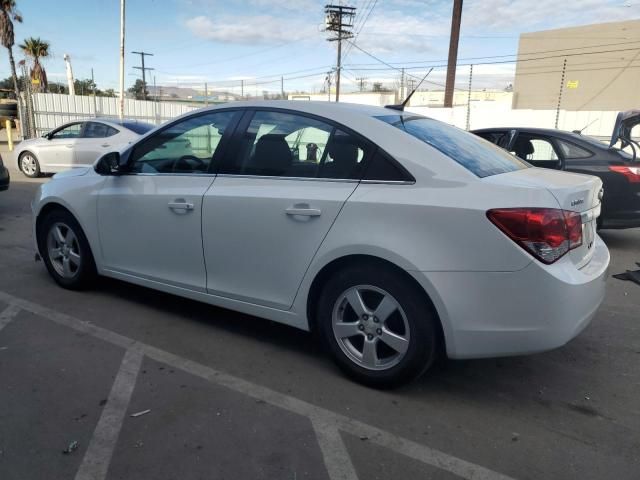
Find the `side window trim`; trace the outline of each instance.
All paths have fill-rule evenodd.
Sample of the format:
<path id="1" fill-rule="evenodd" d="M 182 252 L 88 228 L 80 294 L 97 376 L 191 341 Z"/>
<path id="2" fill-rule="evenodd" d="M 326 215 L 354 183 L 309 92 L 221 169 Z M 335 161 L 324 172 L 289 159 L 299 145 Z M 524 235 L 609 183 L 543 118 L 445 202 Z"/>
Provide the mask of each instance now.
<path id="1" fill-rule="evenodd" d="M 126 157 L 124 164 L 126 167 L 125 175 L 136 175 L 149 176 L 153 175 L 170 176 L 190 176 L 217 175 L 217 171 L 214 171 L 214 165 L 213 158 L 218 156 L 218 151 L 220 151 L 220 157 L 224 158 L 225 152 L 228 151 L 229 143 L 237 128 L 243 108 L 226 108 L 201 112 L 196 115 L 182 117 L 172 122 L 153 132 L 153 135 L 145 137 L 142 141 L 135 144 L 125 153 Z M 219 112 L 234 112 L 234 116 L 231 121 L 229 126 L 221 138 L 220 144 L 214 153 L 207 172 L 197 173 L 174 172 L 170 173 L 164 172 L 135 172 L 130 169 L 134 163 L 136 149 L 147 142 L 151 141 L 158 135 L 187 119 L 195 118 Z"/>

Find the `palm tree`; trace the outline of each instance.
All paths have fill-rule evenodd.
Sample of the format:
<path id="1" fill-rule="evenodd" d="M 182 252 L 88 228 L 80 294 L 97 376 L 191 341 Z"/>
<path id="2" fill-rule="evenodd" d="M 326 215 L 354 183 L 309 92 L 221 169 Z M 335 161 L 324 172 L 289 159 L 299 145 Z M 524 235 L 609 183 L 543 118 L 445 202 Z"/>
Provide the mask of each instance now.
<path id="1" fill-rule="evenodd" d="M 12 50 L 15 40 L 14 34 L 13 21 L 20 23 L 22 22 L 22 17 L 16 9 L 16 4 L 15 0 L 0 0 L 0 40 L 2 44 L 8 51 L 9 58 L 15 94 L 18 101 L 20 101 L 18 82 L 16 71 L 15 63 Z"/>
<path id="2" fill-rule="evenodd" d="M 40 59 L 49 56 L 50 43 L 39 38 L 31 37 L 24 40 L 24 41 L 19 47 L 27 57 L 33 58 L 33 66 L 30 74 L 32 83 L 37 85 L 35 90 L 38 92 L 45 92 L 47 89 L 47 79 L 45 70 L 40 63 Z"/>

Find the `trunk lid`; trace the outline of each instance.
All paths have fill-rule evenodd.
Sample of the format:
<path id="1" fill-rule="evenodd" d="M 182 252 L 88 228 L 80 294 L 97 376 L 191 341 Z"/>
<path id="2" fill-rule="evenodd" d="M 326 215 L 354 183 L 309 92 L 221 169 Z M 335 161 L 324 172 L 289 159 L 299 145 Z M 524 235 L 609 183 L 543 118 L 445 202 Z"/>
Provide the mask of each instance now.
<path id="1" fill-rule="evenodd" d="M 535 167 L 489 177 L 490 181 L 504 185 L 510 185 L 528 188 L 544 188 L 552 194 L 561 209 L 580 213 L 582 220 L 582 245 L 572 250 L 567 254 L 571 259 L 577 268 L 581 268 L 588 263 L 593 254 L 593 245 L 596 233 L 597 219 L 600 213 L 603 190 L 600 178 L 593 176 L 552 170 Z M 536 207 L 539 205 L 525 205 L 529 207 Z"/>
<path id="2" fill-rule="evenodd" d="M 634 127 L 640 124 L 640 110 L 627 110 L 629 111 L 619 112 L 617 116 L 609 146 L 610 148 L 614 147 L 618 141 L 622 142 L 620 148 L 623 149 L 631 145 L 633 148 L 631 133 Z"/>

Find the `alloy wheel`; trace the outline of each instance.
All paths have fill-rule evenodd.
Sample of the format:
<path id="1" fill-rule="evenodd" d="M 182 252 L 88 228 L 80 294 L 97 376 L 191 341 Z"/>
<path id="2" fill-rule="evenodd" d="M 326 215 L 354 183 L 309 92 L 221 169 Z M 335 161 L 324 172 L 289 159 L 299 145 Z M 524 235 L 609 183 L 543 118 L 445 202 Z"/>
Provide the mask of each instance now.
<path id="1" fill-rule="evenodd" d="M 60 222 L 53 224 L 48 233 L 47 240 L 47 250 L 49 259 L 55 271 L 62 277 L 68 279 L 73 278 L 79 271 L 81 264 L 81 257 L 78 240 L 72 229 L 67 224 Z"/>
<path id="2" fill-rule="evenodd" d="M 387 370 L 399 364 L 409 348 L 410 334 L 409 324 L 405 313 L 397 300 L 386 291 L 371 285 L 358 285 L 348 289 L 339 296 L 334 306 L 332 317 L 332 328 L 334 336 L 342 352 L 353 362 L 359 366 L 371 370 Z"/>
<path id="3" fill-rule="evenodd" d="M 22 171 L 26 174 L 31 176 L 36 174 L 37 168 L 37 162 L 34 156 L 30 154 L 26 154 L 22 156 L 20 163 Z"/>

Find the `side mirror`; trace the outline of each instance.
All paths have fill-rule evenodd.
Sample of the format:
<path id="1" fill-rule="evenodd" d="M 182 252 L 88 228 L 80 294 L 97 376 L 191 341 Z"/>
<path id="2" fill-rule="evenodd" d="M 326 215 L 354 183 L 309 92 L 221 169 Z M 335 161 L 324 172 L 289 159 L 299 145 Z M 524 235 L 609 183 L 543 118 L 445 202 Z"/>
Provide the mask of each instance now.
<path id="1" fill-rule="evenodd" d="M 48 140 L 52 139 L 51 138 L 51 134 L 52 133 L 48 132 L 44 134 L 43 133 L 42 138 L 44 138 Z"/>
<path id="2" fill-rule="evenodd" d="M 96 162 L 95 166 L 95 170 L 98 174 L 103 175 L 120 175 L 120 156 L 119 152 L 111 152 L 104 155 Z"/>

